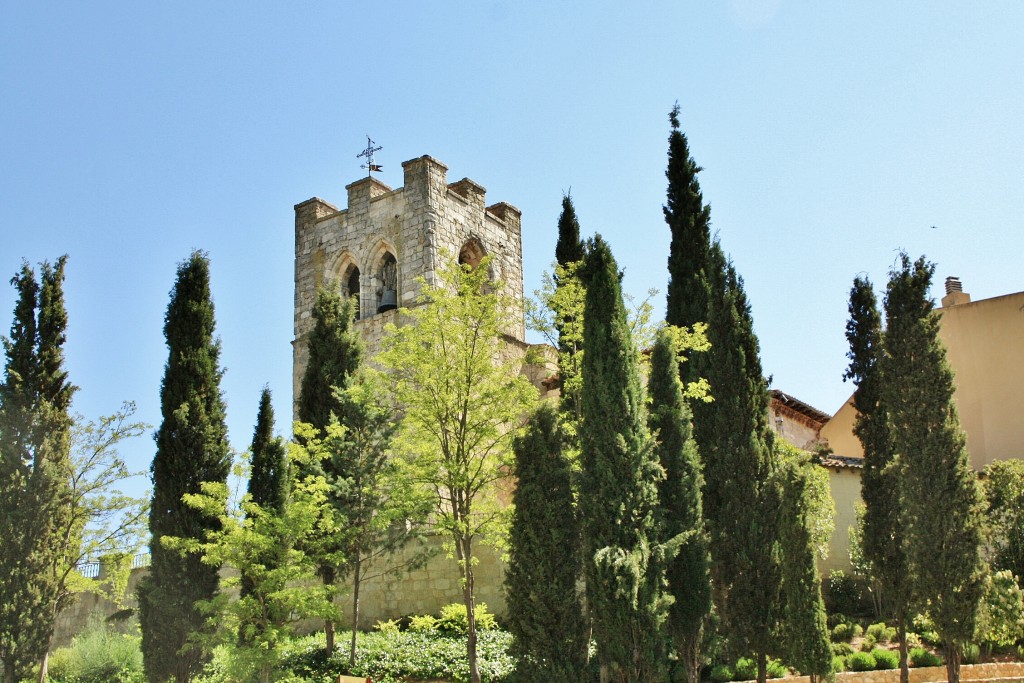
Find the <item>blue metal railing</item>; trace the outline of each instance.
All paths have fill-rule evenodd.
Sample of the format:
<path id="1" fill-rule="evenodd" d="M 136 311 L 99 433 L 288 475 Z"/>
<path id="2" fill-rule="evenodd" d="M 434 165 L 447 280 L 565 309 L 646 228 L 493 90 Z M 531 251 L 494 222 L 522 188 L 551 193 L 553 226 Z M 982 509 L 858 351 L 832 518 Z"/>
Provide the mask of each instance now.
<path id="1" fill-rule="evenodd" d="M 98 579 L 101 573 L 102 560 L 93 560 L 79 563 L 77 569 L 82 576 L 86 578 Z M 131 569 L 135 569 L 149 566 L 151 561 L 151 557 L 149 553 L 138 553 L 132 559 Z"/>

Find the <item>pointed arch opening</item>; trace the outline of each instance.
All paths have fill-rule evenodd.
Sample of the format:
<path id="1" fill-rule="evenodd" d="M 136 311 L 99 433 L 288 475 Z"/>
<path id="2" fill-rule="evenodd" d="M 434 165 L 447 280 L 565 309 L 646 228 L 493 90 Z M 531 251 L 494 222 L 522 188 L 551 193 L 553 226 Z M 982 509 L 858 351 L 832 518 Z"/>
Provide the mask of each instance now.
<path id="1" fill-rule="evenodd" d="M 375 289 L 375 313 L 381 313 L 398 308 L 398 264 L 395 255 L 390 251 L 384 251 L 377 260 L 374 273 Z"/>

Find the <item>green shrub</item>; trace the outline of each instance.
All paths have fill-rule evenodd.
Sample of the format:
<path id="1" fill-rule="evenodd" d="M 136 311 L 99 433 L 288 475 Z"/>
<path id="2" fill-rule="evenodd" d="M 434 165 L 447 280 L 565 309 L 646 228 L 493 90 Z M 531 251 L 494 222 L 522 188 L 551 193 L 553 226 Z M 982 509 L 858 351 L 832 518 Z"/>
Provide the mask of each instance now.
<path id="1" fill-rule="evenodd" d="M 852 625 L 852 634 L 854 638 L 861 637 L 864 633 L 864 628 L 860 624 L 854 623 Z"/>
<path id="2" fill-rule="evenodd" d="M 974 643 L 967 643 L 962 646 L 962 658 L 961 660 L 963 664 L 977 664 L 980 660 L 980 647 Z"/>
<path id="3" fill-rule="evenodd" d="M 409 630 L 415 632 L 432 631 L 438 629 L 438 619 L 430 615 L 420 615 L 410 617 L 409 624 Z"/>
<path id="4" fill-rule="evenodd" d="M 767 678 L 771 679 L 776 678 L 781 678 L 786 676 L 790 673 L 787 667 L 779 660 L 769 659 L 767 663 L 766 670 Z"/>
<path id="5" fill-rule="evenodd" d="M 834 655 L 832 659 L 832 667 L 833 671 L 837 673 L 847 670 L 847 662 L 846 657 L 839 655 Z"/>
<path id="6" fill-rule="evenodd" d="M 718 664 L 711 669 L 710 676 L 710 680 L 714 683 L 728 683 L 735 679 L 734 672 L 731 667 L 725 664 Z"/>
<path id="7" fill-rule="evenodd" d="M 823 586 L 823 594 L 828 612 L 837 612 L 850 615 L 863 615 L 869 612 L 871 608 L 870 602 L 867 598 L 863 581 L 840 570 L 833 570 L 829 575 Z"/>
<path id="8" fill-rule="evenodd" d="M 466 606 L 460 603 L 452 603 L 441 608 L 440 615 L 436 627 L 438 631 L 450 633 L 464 634 L 468 633 L 468 620 Z M 497 623 L 493 614 L 489 613 L 486 604 L 481 602 L 475 604 L 475 617 L 478 630 L 491 630 L 497 628 Z"/>
<path id="9" fill-rule="evenodd" d="M 850 621 L 845 615 L 840 612 L 832 612 L 827 614 L 827 625 L 832 628 L 841 623 L 845 623 Z"/>
<path id="10" fill-rule="evenodd" d="M 374 630 L 384 633 L 396 633 L 400 631 L 400 626 L 398 620 L 385 620 L 383 621 L 379 621 L 374 625 Z"/>
<path id="11" fill-rule="evenodd" d="M 304 680 L 319 683 L 336 680 L 339 674 L 368 677 L 376 683 L 403 683 L 408 680 L 443 680 L 455 683 L 464 683 L 469 680 L 465 636 L 442 633 L 410 631 L 394 633 L 367 633 L 360 636 L 356 665 L 349 668 L 347 651 L 340 650 L 328 658 L 324 650 L 323 635 L 306 640 L 302 648 L 290 649 L 283 662 L 284 673 L 300 677 Z M 515 663 L 508 652 L 512 639 L 511 634 L 496 629 L 480 631 L 478 639 L 479 668 L 484 683 L 507 683 L 511 678 Z M 344 642 L 348 636 L 339 633 L 339 641 Z"/>
<path id="12" fill-rule="evenodd" d="M 860 649 L 865 652 L 869 652 L 875 649 L 877 642 L 874 636 L 869 634 L 870 635 L 865 636 L 861 642 Z"/>
<path id="13" fill-rule="evenodd" d="M 850 643 L 844 642 L 832 643 L 832 651 L 834 655 L 843 656 L 847 656 L 853 653 L 854 649 Z"/>
<path id="14" fill-rule="evenodd" d="M 734 669 L 735 680 L 741 681 L 757 679 L 757 664 L 755 660 L 743 657 L 738 660 Z"/>
<path id="15" fill-rule="evenodd" d="M 853 625 L 849 623 L 839 623 L 831 630 L 831 640 L 838 642 L 849 642 L 853 637 Z"/>
<path id="16" fill-rule="evenodd" d="M 48 668 L 50 680 L 54 683 L 144 683 L 146 679 L 142 670 L 141 640 L 139 636 L 113 632 L 100 622 L 94 622 L 82 633 L 74 638 L 69 647 L 56 650 L 49 659 Z"/>
<path id="17" fill-rule="evenodd" d="M 921 647 L 911 649 L 908 656 L 909 665 L 913 667 L 924 667 L 941 666 L 943 662 L 939 656 Z"/>
<path id="18" fill-rule="evenodd" d="M 876 670 L 876 662 L 874 656 L 868 652 L 855 652 L 847 658 L 847 663 L 850 670 L 859 672 Z"/>
<path id="19" fill-rule="evenodd" d="M 875 660 L 877 670 L 884 670 L 897 668 L 899 664 L 899 653 L 894 651 L 883 648 L 875 648 L 871 653 Z"/>
<path id="20" fill-rule="evenodd" d="M 880 622 L 868 626 L 865 632 L 868 636 L 873 636 L 877 642 L 890 642 L 896 637 L 896 631 L 895 627 L 889 627 L 884 622 Z"/>

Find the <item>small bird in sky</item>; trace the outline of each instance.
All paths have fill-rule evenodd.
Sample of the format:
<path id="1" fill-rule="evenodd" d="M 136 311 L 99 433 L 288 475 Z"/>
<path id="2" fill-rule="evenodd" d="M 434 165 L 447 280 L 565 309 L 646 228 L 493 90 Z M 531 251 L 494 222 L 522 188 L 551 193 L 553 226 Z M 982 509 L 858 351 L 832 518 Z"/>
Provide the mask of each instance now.
<path id="1" fill-rule="evenodd" d="M 938 229 L 938 226 L 933 225 L 929 227 L 932 229 Z"/>

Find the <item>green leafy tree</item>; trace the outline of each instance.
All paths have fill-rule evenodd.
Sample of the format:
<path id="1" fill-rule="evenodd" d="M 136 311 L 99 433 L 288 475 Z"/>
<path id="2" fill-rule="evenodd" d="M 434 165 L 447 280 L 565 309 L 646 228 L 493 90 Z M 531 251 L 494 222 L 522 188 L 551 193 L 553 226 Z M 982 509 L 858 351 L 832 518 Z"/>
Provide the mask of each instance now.
<path id="1" fill-rule="evenodd" d="M 517 660 L 517 672 L 523 681 L 552 680 L 581 683 L 586 680 L 588 632 L 578 581 L 582 573 L 581 532 L 571 484 L 573 466 L 562 450 L 563 440 L 556 411 L 546 402 L 531 416 L 525 433 L 514 441 L 516 487 L 513 494 L 514 508 L 510 532 L 510 548 L 505 580 L 508 603 L 508 628 L 514 637 L 513 652 Z"/>
<path id="2" fill-rule="evenodd" d="M 339 617 L 329 588 L 316 579 L 317 563 L 301 550 L 304 538 L 317 532 L 328 502 L 329 487 L 322 476 L 308 476 L 295 482 L 290 496 L 277 508 L 264 508 L 255 502 L 253 494 L 247 494 L 239 507 L 228 509 L 228 486 L 222 482 L 204 482 L 199 493 L 184 494 L 184 505 L 204 516 L 218 516 L 220 524 L 203 532 L 203 537 L 164 537 L 164 547 L 185 558 L 199 557 L 206 566 L 215 571 L 226 565 L 238 569 L 239 575 L 226 575 L 220 579 L 221 590 L 211 598 L 197 602 L 197 608 L 206 619 L 206 627 L 199 634 L 199 644 L 208 651 L 217 647 L 224 648 L 227 681 L 268 683 L 280 678 L 281 647 L 294 635 L 297 622 L 312 618 L 335 620 Z M 301 446 L 292 445 L 292 457 L 297 466 L 313 457 Z"/>
<path id="3" fill-rule="evenodd" d="M 10 337 L 2 338 L 5 355 L 4 377 L 0 387 L 0 536 L 4 539 L 0 552 L 0 652 L 4 674 L 8 680 L 20 680 L 33 664 L 42 662 L 43 669 L 62 595 L 61 574 L 81 543 L 81 529 L 72 516 L 71 399 L 76 388 L 67 381 L 63 351 L 67 322 L 63 286 L 66 257 L 60 257 L 55 265 L 42 263 L 39 283 L 27 263 L 10 282 L 19 290 Z"/>
<path id="4" fill-rule="evenodd" d="M 903 253 L 900 265 L 891 272 L 885 302 L 887 325 L 882 370 L 884 383 L 882 399 L 889 419 L 892 443 L 900 463 L 907 552 L 916 595 L 927 600 L 927 608 L 946 649 L 947 675 L 950 683 L 958 683 L 961 647 L 973 637 L 977 609 L 983 589 L 981 493 L 969 463 L 965 435 L 960 428 L 954 397 L 953 375 L 938 337 L 938 317 L 928 296 L 934 265 L 921 258 L 913 262 Z"/>
<path id="5" fill-rule="evenodd" d="M 828 517 L 828 507 L 835 514 L 828 492 L 827 474 L 809 459 L 809 455 L 779 444 L 784 454 L 778 472 L 782 494 L 779 537 L 782 554 L 782 594 L 783 614 L 781 633 L 787 663 L 812 677 L 827 676 L 832 673 L 832 653 L 819 573 L 815 562 L 822 540 L 815 537 L 815 529 L 828 532 L 827 525 L 816 524 L 816 518 Z"/>
<path id="6" fill-rule="evenodd" d="M 332 500 L 344 519 L 344 526 L 338 535 L 345 560 L 342 570 L 352 581 L 351 637 L 349 651 L 349 665 L 355 665 L 359 628 L 361 587 L 365 581 L 387 575 L 396 575 L 422 565 L 426 558 L 422 547 L 407 551 L 404 562 L 396 564 L 391 559 L 397 551 L 407 548 L 421 537 L 423 522 L 429 511 L 430 501 L 408 479 L 408 471 L 393 457 L 392 442 L 401 423 L 399 412 L 384 386 L 386 379 L 372 369 L 362 368 L 354 377 L 346 390 L 336 390 L 336 396 L 345 408 L 346 422 L 344 426 L 330 427 L 320 443 L 324 460 L 332 462 L 332 470 L 343 474 L 332 488 Z"/>
<path id="7" fill-rule="evenodd" d="M 1018 582 L 1024 579 L 1024 461 L 1016 459 L 993 462 L 985 468 L 984 487 L 988 503 L 989 541 L 991 552 L 990 564 L 994 570 L 1010 570 L 1017 578 Z"/>
<path id="8" fill-rule="evenodd" d="M 178 266 L 176 280 L 165 317 L 164 331 L 169 351 L 161 392 L 162 422 L 155 436 L 157 448 L 151 469 L 154 488 L 149 521 L 151 536 L 151 573 L 141 582 L 138 592 L 145 674 L 151 683 L 165 683 L 169 677 L 183 683 L 200 671 L 206 655 L 190 643 L 190 634 L 204 629 L 204 618 L 195 603 L 213 598 L 218 588 L 218 568 L 204 563 L 201 555 L 176 553 L 161 543 L 164 536 L 201 540 L 207 532 L 220 528 L 220 516 L 207 510 L 198 510 L 182 502 L 185 494 L 200 494 L 203 482 L 225 483 L 230 467 L 224 404 L 220 389 L 222 371 L 219 366 L 220 343 L 214 336 L 214 308 L 210 291 L 209 259 L 198 250 Z"/>
<path id="9" fill-rule="evenodd" d="M 320 288 L 312 311 L 314 326 L 307 341 L 309 354 L 301 384 L 298 405 L 298 418 L 300 422 L 310 425 L 323 437 L 331 424 L 346 424 L 349 417 L 343 398 L 335 390 L 349 387 L 362 362 L 364 347 L 360 334 L 354 327 L 355 300 L 343 297 L 337 289 Z M 325 586 L 332 590 L 345 571 L 345 562 L 341 538 L 332 534 L 309 540 L 308 552 L 321 558 L 318 562 L 318 573 Z M 341 460 L 331 457 L 309 460 L 303 475 L 323 475 L 332 492 L 330 496 L 332 507 L 323 512 L 335 515 L 344 514 L 344 503 L 341 499 L 345 479 L 348 475 Z M 335 624 L 328 621 L 325 625 L 327 653 L 333 653 L 335 645 Z"/>
<path id="10" fill-rule="evenodd" d="M 687 673 L 687 680 L 695 683 L 700 680 L 700 669 L 703 664 L 702 644 L 705 624 L 711 609 L 711 591 L 708 542 L 702 507 L 703 474 L 695 443 L 692 437 L 692 414 L 685 400 L 680 374 L 676 340 L 670 327 L 661 331 L 652 353 L 649 389 L 651 404 L 649 419 L 650 427 L 657 440 L 656 453 L 666 476 L 659 482 L 659 518 L 660 542 L 665 544 L 680 536 L 682 540 L 677 555 L 669 561 L 666 572 L 669 593 L 675 598 L 668 612 L 667 631 L 671 636 L 674 648 Z"/>
<path id="11" fill-rule="evenodd" d="M 590 242 L 585 263 L 586 292 L 582 406 L 584 429 L 581 434 L 582 458 L 580 501 L 584 530 L 587 597 L 599 661 L 608 680 L 625 683 L 657 680 L 663 675 L 664 657 L 660 627 L 665 618 L 668 599 L 663 592 L 665 548 L 657 542 L 658 483 L 664 475 L 649 435 L 637 354 L 628 328 L 616 264 L 607 244 L 598 236 Z"/>
<path id="12" fill-rule="evenodd" d="M 467 645 L 471 683 L 479 683 L 474 574 L 475 544 L 480 540 L 501 544 L 508 529 L 508 508 L 499 501 L 499 490 L 511 467 L 511 443 L 517 427 L 537 393 L 519 371 L 521 363 L 501 337 L 511 311 L 502 306 L 501 284 L 487 279 L 489 261 L 485 258 L 475 269 L 451 263 L 440 271 L 437 286 L 421 281 L 418 305 L 405 311 L 406 319 L 401 327 L 389 326 L 378 361 L 391 371 L 396 398 L 406 413 L 396 444 L 405 456 L 413 482 L 427 492 L 433 503 L 431 523 L 449 539 L 460 571 L 468 622 Z"/>
<path id="13" fill-rule="evenodd" d="M 874 587 L 890 607 L 895 618 L 900 657 L 901 683 L 909 682 L 909 655 L 907 643 L 907 621 L 911 614 L 911 584 L 903 530 L 900 472 L 893 449 L 893 442 L 883 397 L 884 380 L 881 373 L 883 350 L 882 320 L 871 283 L 867 278 L 856 277 L 850 292 L 849 311 L 846 334 L 850 349 L 847 355 L 851 362 L 843 378 L 852 380 L 857 388 L 852 399 L 857 412 L 854 430 L 864 449 L 864 465 L 861 477 L 861 491 L 865 507 L 861 550 Z"/>

